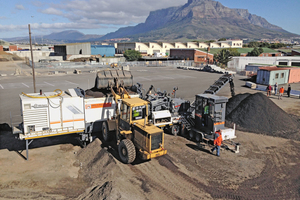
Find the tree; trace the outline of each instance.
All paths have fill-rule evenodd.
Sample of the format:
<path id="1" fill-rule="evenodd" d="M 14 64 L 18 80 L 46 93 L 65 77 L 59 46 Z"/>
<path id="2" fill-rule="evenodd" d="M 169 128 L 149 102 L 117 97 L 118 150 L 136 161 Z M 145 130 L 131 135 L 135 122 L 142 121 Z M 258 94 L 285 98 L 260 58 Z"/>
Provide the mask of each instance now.
<path id="1" fill-rule="evenodd" d="M 259 56 L 262 52 L 263 54 L 263 50 L 260 46 L 260 48 L 255 47 L 252 51 L 247 54 L 247 56 Z"/>
<path id="2" fill-rule="evenodd" d="M 207 40 L 209 41 L 205 41 L 205 43 L 210 44 L 210 43 L 214 43 L 216 41 L 214 40 Z"/>
<path id="3" fill-rule="evenodd" d="M 228 39 L 224 38 L 221 38 L 217 41 L 226 41 Z"/>
<path id="4" fill-rule="evenodd" d="M 227 63 L 231 60 L 232 56 L 240 56 L 240 54 L 237 50 L 236 48 L 226 48 L 228 49 L 223 49 L 216 54 L 214 56 L 214 60 L 219 63 L 223 66 L 227 66 Z"/>
<path id="5" fill-rule="evenodd" d="M 142 57 L 140 52 L 139 51 L 131 50 L 126 50 L 124 53 L 124 57 L 125 57 L 127 61 L 134 61 L 138 60 Z"/>
<path id="6" fill-rule="evenodd" d="M 230 51 L 227 49 L 222 49 L 222 50 L 218 52 L 218 53 L 214 55 L 214 60 L 218 62 L 223 66 L 227 66 L 227 64 L 231 59 Z"/>
<path id="7" fill-rule="evenodd" d="M 230 49 L 226 49 L 230 52 L 230 56 L 240 56 L 240 54 L 236 48 L 228 48 Z"/>
<path id="8" fill-rule="evenodd" d="M 261 46 L 259 49 L 258 47 L 258 50 L 260 54 L 259 55 L 263 53 L 264 51 Z"/>

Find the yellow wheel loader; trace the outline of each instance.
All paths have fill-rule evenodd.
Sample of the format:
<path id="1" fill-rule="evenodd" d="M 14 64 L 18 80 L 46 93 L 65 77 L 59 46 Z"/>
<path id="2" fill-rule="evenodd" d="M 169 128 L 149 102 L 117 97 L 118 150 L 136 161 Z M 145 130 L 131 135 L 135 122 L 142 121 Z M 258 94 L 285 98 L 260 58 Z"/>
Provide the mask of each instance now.
<path id="1" fill-rule="evenodd" d="M 102 79 L 97 81 L 109 86 L 112 94 L 116 103 L 116 108 L 115 115 L 112 119 L 108 119 L 102 122 L 102 134 L 103 140 L 107 142 L 115 139 L 118 146 L 118 150 L 120 158 L 123 163 L 132 163 L 136 159 L 136 155 L 139 155 L 141 159 L 146 160 L 164 155 L 167 151 L 164 146 L 164 134 L 163 130 L 148 122 L 148 102 L 137 97 L 131 98 L 124 86 L 124 82 L 128 84 L 128 77 L 126 81 L 119 77 L 123 76 L 118 76 L 111 79 Z M 116 72 L 122 73 L 122 70 Z M 110 73 L 107 70 L 106 73 Z M 121 79 L 119 82 L 118 78 Z"/>

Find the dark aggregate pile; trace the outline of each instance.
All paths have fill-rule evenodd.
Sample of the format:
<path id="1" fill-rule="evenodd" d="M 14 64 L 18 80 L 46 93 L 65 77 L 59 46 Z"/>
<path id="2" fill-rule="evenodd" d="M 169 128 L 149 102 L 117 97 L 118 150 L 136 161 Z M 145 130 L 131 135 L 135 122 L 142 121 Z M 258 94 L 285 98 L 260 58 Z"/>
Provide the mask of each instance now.
<path id="1" fill-rule="evenodd" d="M 0 124 L 0 131 L 11 131 L 11 127 L 6 123 L 2 123 L 4 124 Z"/>
<path id="2" fill-rule="evenodd" d="M 279 107 L 265 95 L 261 93 L 257 93 L 253 94 L 246 93 L 237 95 L 229 99 L 226 108 L 226 123 L 234 123 L 237 125 L 237 129 L 244 131 L 251 132 L 273 136 L 277 136 L 292 139 L 300 140 L 300 136 L 299 131 L 300 125 L 299 120 L 297 117 L 290 115 L 284 111 Z"/>

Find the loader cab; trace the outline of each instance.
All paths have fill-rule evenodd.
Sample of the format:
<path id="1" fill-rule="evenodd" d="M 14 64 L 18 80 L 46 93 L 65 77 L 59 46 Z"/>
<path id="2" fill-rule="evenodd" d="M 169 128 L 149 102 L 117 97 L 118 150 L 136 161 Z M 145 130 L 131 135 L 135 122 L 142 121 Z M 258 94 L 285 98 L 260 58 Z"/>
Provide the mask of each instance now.
<path id="1" fill-rule="evenodd" d="M 120 113 L 120 122 L 119 126 L 120 130 L 120 135 L 121 133 L 123 139 L 130 139 L 133 143 L 138 152 L 142 159 L 146 160 L 166 154 L 168 152 L 164 148 L 164 134 L 163 130 L 159 128 L 148 122 L 148 102 L 139 98 L 133 98 L 129 99 L 122 99 L 119 109 Z M 126 156 L 121 153 L 121 157 Z"/>
<path id="2" fill-rule="evenodd" d="M 148 122 L 148 102 L 139 98 L 132 98 L 130 99 L 123 99 L 120 106 L 120 127 L 124 130 L 130 130 L 131 125 L 134 123 L 143 124 L 147 124 Z"/>
<path id="3" fill-rule="evenodd" d="M 215 132 L 215 130 L 219 130 L 224 128 L 225 126 L 225 120 L 226 102 L 228 102 L 228 98 L 211 94 L 198 94 L 200 95 L 196 95 L 195 106 L 195 119 L 196 129 L 208 133 Z"/>

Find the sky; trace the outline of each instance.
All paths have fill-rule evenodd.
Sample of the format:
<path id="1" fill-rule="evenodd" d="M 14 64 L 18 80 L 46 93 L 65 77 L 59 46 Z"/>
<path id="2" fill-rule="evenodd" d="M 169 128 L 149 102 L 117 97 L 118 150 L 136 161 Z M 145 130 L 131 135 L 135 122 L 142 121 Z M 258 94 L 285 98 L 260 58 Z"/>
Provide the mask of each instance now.
<path id="1" fill-rule="evenodd" d="M 184 5 L 188 0 L 103 0 L 10 0 L 0 0 L 0 39 L 4 38 L 19 37 L 24 37 L 28 36 L 28 24 L 30 24 L 32 35 L 46 35 L 54 32 L 58 32 L 66 30 L 77 30 L 85 34 L 93 34 L 104 35 L 110 32 L 113 32 L 122 27 L 133 26 L 139 23 L 143 23 L 146 19 L 151 11 L 176 6 Z M 289 0 L 285 1 L 281 0 L 219 0 L 220 3 L 229 8 L 237 8 L 246 9 L 251 13 L 263 17 L 270 23 L 278 26 L 292 33 L 300 34 L 300 23 L 299 18 L 300 0 Z"/>

